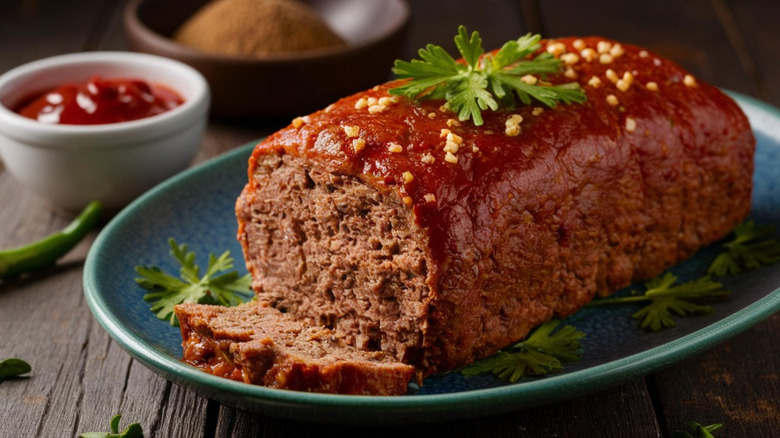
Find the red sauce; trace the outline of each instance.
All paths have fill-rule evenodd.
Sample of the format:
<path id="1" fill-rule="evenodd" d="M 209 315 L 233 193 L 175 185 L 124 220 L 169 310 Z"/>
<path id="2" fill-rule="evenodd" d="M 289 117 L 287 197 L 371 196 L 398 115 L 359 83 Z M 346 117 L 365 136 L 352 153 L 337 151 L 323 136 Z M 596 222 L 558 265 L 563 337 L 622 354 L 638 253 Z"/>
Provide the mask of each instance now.
<path id="1" fill-rule="evenodd" d="M 94 76 L 88 82 L 76 84 L 65 84 L 21 104 L 15 111 L 21 115 L 47 124 L 89 125 L 114 123 L 135 120 L 150 117 L 170 110 L 182 104 L 185 100 L 175 91 L 159 84 L 151 85 L 143 80 L 127 78 L 116 78 L 110 79 Z"/>
<path id="2" fill-rule="evenodd" d="M 439 110 L 444 101 L 426 100 L 414 103 L 404 99 L 376 114 L 354 108 L 359 98 L 380 98 L 388 95 L 387 89 L 399 83 L 393 82 L 341 99 L 327 110 L 314 113 L 298 128 L 291 126 L 270 136 L 255 148 L 254 157 L 279 151 L 309 158 L 333 172 L 356 175 L 378 187 L 395 188 L 401 197 L 410 196 L 416 221 L 429 232 L 432 255 L 435 261 L 458 260 L 478 241 L 484 246 L 494 235 L 495 219 L 503 208 L 512 208 L 513 196 L 529 216 L 529 223 L 544 223 L 562 201 L 578 195 L 565 183 L 568 173 L 587 166 L 597 169 L 588 173 L 591 187 L 613 183 L 626 162 L 625 154 L 658 155 L 670 163 L 658 167 L 675 173 L 680 168 L 679 159 L 675 154 L 641 151 L 632 139 L 653 136 L 646 148 L 664 148 L 685 139 L 687 148 L 692 148 L 691 133 L 704 132 L 689 125 L 699 120 L 717 121 L 712 130 L 722 130 L 724 136 L 745 131 L 746 120 L 732 100 L 716 89 L 702 82 L 696 87 L 684 86 L 685 71 L 670 61 L 642 55 L 639 47 L 623 44 L 624 54 L 609 64 L 581 60 L 574 66 L 578 78 L 570 79 L 561 74 L 549 75 L 546 80 L 554 84 L 578 81 L 589 98 L 584 104 L 558 105 L 554 110 L 537 103 L 512 110 L 483 111 L 484 125 L 477 128 L 470 120 L 453 127 L 447 124 L 447 119 L 458 119 L 455 113 Z M 449 129 L 463 140 L 455 165 L 444 160 L 442 129 Z M 627 92 L 622 92 L 606 78 L 606 69 L 612 69 L 620 75 L 633 70 L 634 84 Z M 507 114 L 522 114 L 522 132 L 514 138 L 505 134 Z M 366 143 L 357 153 L 343 128 L 346 124 L 358 127 Z M 639 126 L 633 136 L 625 134 L 626 117 L 632 117 Z M 653 174 L 644 176 L 660 186 L 667 175 Z M 392 142 L 405 146 L 402 153 L 389 152 L 387 145 Z M 572 46 L 574 38 L 556 40 L 565 44 L 568 52 L 579 53 Z M 602 37 L 583 38 L 589 47 L 596 47 Z M 429 153 L 435 157 L 435 163 L 425 165 L 420 158 Z M 414 176 L 412 183 L 405 184 L 400 176 L 407 171 Z M 593 76 L 601 77 L 602 85 L 595 87 L 587 84 Z M 644 84 L 655 80 L 661 91 L 650 91 Z M 613 106 L 606 101 L 609 94 L 618 96 L 619 105 Z M 425 201 L 425 194 L 435 195 L 435 202 Z M 545 110 L 535 117 L 533 107 L 541 107 Z M 689 152 L 694 162 L 699 152 Z M 697 139 L 698 144 L 706 144 L 707 139 Z M 560 239 L 568 239 L 564 228 Z M 250 160 L 250 175 L 255 171 Z M 547 187 L 539 193 L 537 187 Z"/>
<path id="3" fill-rule="evenodd" d="M 227 355 L 221 351 L 217 343 L 211 340 L 200 337 L 196 332 L 192 331 L 182 344 L 184 349 L 183 360 L 184 362 L 199 368 L 208 373 L 218 376 L 238 381 L 249 381 L 244 378 L 244 373 L 242 369 L 230 361 Z M 188 331 L 190 330 L 187 326 L 184 330 Z"/>

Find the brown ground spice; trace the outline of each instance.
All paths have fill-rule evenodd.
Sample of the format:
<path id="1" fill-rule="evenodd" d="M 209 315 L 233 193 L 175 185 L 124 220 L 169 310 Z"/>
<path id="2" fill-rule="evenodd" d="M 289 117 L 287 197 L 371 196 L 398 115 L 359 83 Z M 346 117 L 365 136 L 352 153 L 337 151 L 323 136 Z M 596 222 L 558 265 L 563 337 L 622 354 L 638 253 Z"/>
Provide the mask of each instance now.
<path id="1" fill-rule="evenodd" d="M 314 9 L 309 6 L 294 0 L 216 0 L 207 4 L 181 26 L 174 35 L 174 39 L 181 43 L 206 52 L 233 55 L 257 56 L 306 50 L 344 44 L 343 40 L 331 30 Z"/>

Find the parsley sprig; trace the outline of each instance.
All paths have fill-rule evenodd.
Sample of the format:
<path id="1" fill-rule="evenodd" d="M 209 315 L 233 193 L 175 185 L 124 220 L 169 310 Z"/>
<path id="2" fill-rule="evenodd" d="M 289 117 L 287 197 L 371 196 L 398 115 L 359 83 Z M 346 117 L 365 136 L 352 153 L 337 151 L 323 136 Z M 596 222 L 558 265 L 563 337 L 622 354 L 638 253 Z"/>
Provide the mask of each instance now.
<path id="1" fill-rule="evenodd" d="M 619 304 L 648 301 L 647 305 L 631 316 L 636 319 L 641 319 L 640 327 L 654 331 L 675 326 L 675 321 L 673 315 L 683 316 L 709 314 L 713 311 L 713 307 L 702 302 L 726 296 L 731 293 L 719 283 L 714 281 L 708 276 L 684 283 L 676 285 L 677 276 L 668 272 L 662 276 L 657 277 L 645 283 L 647 289 L 644 294 L 598 300 L 590 302 L 587 306 L 592 306 L 608 304 Z"/>
<path id="2" fill-rule="evenodd" d="M 110 432 L 88 432 L 80 434 L 78 438 L 142 438 L 143 434 L 142 428 L 139 423 L 132 423 L 126 427 L 124 431 L 120 432 L 118 431 L 119 425 L 122 415 L 115 415 L 110 422 Z"/>
<path id="3" fill-rule="evenodd" d="M 560 102 L 568 104 L 573 102 L 580 103 L 586 101 L 586 95 L 577 82 L 555 85 L 540 83 L 530 84 L 523 81 L 522 76 L 560 72 L 562 62 L 549 53 L 544 52 L 530 58 L 541 47 L 539 35 L 528 34 L 504 44 L 496 54 L 485 54 L 478 32 L 474 31 L 470 36 L 464 26 L 459 26 L 455 43 L 465 63 L 457 62 L 441 46 L 429 44 L 418 52 L 421 59 L 414 59 L 410 62 L 395 60 L 393 71 L 399 78 L 411 79 L 389 90 L 390 94 L 406 96 L 411 99 L 446 99 L 446 107 L 457 114 L 460 121 L 471 119 L 477 127 L 484 123 L 481 112 L 488 109 L 495 111 L 500 105 L 509 108 L 515 106 L 516 98 L 528 106 L 534 99 L 552 108 Z"/>
<path id="4" fill-rule="evenodd" d="M 561 321 L 552 320 L 536 329 L 526 340 L 517 343 L 485 359 L 474 362 L 461 369 L 461 373 L 466 377 L 481 374 L 493 374 L 502 379 L 513 383 L 525 376 L 540 376 L 560 371 L 564 363 L 580 360 L 581 348 L 580 340 L 586 335 L 568 324 L 555 331 Z"/>
<path id="5" fill-rule="evenodd" d="M 686 430 L 677 430 L 672 434 L 672 438 L 714 438 L 714 434 L 710 433 L 723 427 L 722 423 L 717 423 L 706 426 L 701 425 L 697 422 L 691 421 L 686 423 Z"/>
<path id="6" fill-rule="evenodd" d="M 187 244 L 178 245 L 172 237 L 169 241 L 171 254 L 181 266 L 179 279 L 164 272 L 158 267 L 137 266 L 135 270 L 141 276 L 135 279 L 138 284 L 149 292 L 143 298 L 152 303 L 151 310 L 161 319 L 170 321 L 171 325 L 178 325 L 178 321 L 174 313 L 174 306 L 184 302 L 233 306 L 242 303 L 241 295 L 251 295 L 251 278 L 248 274 L 240 277 L 236 271 L 224 272 L 233 268 L 233 260 L 230 256 L 230 252 L 226 251 L 217 257 L 213 254 L 209 254 L 208 266 L 205 273 L 201 277 L 200 269 L 195 263 L 195 253 L 188 250 Z"/>
<path id="7" fill-rule="evenodd" d="M 26 361 L 16 358 L 9 358 L 0 361 L 0 383 L 7 379 L 21 375 L 30 372 L 32 368 Z"/>
<path id="8" fill-rule="evenodd" d="M 758 241 L 774 234 L 774 225 L 766 225 L 758 226 L 752 219 L 737 226 L 734 231 L 735 239 L 723 245 L 728 250 L 719 255 L 709 267 L 708 274 L 716 276 L 733 275 L 739 274 L 744 270 L 756 269 L 762 266 L 780 262 L 780 241 L 772 239 Z"/>

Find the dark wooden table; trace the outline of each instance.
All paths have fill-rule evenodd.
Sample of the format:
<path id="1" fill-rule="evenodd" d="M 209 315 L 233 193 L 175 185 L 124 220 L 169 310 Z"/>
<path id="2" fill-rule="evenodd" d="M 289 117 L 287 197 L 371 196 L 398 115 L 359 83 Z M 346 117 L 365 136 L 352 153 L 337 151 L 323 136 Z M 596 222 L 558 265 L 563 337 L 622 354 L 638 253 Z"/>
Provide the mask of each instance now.
<path id="1" fill-rule="evenodd" d="M 0 283 L 0 358 L 15 356 L 30 360 L 34 369 L 29 377 L 0 384 L 0 437 L 72 437 L 85 431 L 106 430 L 111 415 L 122 412 L 126 420 L 141 422 L 147 437 L 289 437 L 338 434 L 386 436 L 478 436 L 645 437 L 668 436 L 689 421 L 725 424 L 717 436 L 742 437 L 779 437 L 780 429 L 780 314 L 774 316 L 715 348 L 649 376 L 601 392 L 554 405 L 478 419 L 431 425 L 372 427 L 316 425 L 265 417 L 237 410 L 200 397 L 153 374 L 116 345 L 90 315 L 82 293 L 82 265 L 95 233 L 53 268 L 31 277 Z M 426 42 L 437 42 L 452 50 L 451 38 L 458 23 L 481 31 L 486 47 L 495 47 L 530 30 L 549 36 L 597 34 L 645 46 L 676 61 L 706 81 L 780 105 L 780 1 L 705 0 L 636 2 L 614 1 L 569 2 L 565 1 L 452 0 L 448 1 L 416 1 L 412 6 L 414 16 L 404 57 L 409 58 Z M 113 0 L 4 0 L 0 2 L 0 73 L 28 61 L 68 52 L 126 49 L 120 17 L 125 2 Z M 22 187 L 0 166 L 0 248 L 25 243 L 63 227 L 73 216 L 54 209 Z M 280 122 L 259 120 L 242 124 L 212 121 L 195 162 L 199 162 L 281 128 Z"/>

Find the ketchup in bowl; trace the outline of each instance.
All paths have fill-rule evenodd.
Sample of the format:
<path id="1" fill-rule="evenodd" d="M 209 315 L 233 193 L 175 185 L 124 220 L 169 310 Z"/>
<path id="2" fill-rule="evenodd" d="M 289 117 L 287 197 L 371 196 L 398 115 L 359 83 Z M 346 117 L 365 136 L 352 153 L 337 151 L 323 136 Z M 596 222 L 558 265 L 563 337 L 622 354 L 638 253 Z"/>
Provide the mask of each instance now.
<path id="1" fill-rule="evenodd" d="M 106 79 L 99 76 L 95 76 L 85 83 L 73 84 L 65 84 L 23 103 L 15 111 L 21 115 L 47 124 L 59 124 L 82 125 L 105 124 L 135 120 L 150 117 L 170 110 L 182 104 L 184 100 L 178 93 L 171 89 L 160 85 L 152 85 L 142 80 L 125 78 Z"/>

